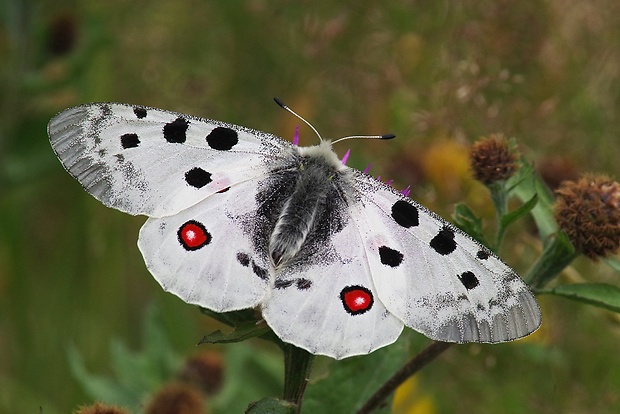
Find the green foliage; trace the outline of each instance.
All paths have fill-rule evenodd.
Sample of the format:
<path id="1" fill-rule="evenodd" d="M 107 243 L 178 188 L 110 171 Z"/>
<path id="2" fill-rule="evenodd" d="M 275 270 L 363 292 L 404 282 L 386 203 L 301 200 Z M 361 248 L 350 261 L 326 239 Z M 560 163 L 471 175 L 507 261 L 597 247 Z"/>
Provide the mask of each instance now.
<path id="1" fill-rule="evenodd" d="M 460 228 L 482 244 L 489 247 L 483 232 L 483 220 L 478 216 L 465 204 L 460 203 L 455 205 L 455 209 L 453 215 L 452 215 L 454 223 Z"/>
<path id="2" fill-rule="evenodd" d="M 307 389 L 303 405 L 303 412 L 309 414 L 317 414 L 330 412 L 339 413 L 355 413 L 366 401 L 406 360 L 407 352 L 404 341 L 400 341 L 395 344 L 376 351 L 369 355 L 349 358 L 332 364 L 328 371 L 311 382 Z M 386 404 L 382 409 L 375 412 L 390 413 L 389 404 Z"/>
<path id="3" fill-rule="evenodd" d="M 526 204 L 531 200 L 536 199 L 536 203 L 531 210 L 531 215 L 535 222 L 539 237 L 545 246 L 548 244 L 558 232 L 558 227 L 553 216 L 553 211 L 554 197 L 550 190 L 539 175 L 535 171 L 532 163 L 522 157 L 521 162 L 522 166 L 517 173 L 507 182 L 508 192 L 516 197 Z"/>
<path id="4" fill-rule="evenodd" d="M 214 414 L 241 413 L 245 411 L 252 402 L 261 400 L 267 396 L 275 396 L 281 394 L 283 387 L 283 365 L 281 356 L 264 349 L 258 351 L 255 344 L 236 344 L 227 346 L 225 354 L 225 382 L 221 391 L 216 395 L 208 399 L 209 410 Z"/>
<path id="5" fill-rule="evenodd" d="M 294 414 L 296 410 L 295 405 L 289 402 L 285 401 L 272 397 L 267 397 L 251 404 L 245 412 L 248 414 Z"/>
<path id="6" fill-rule="evenodd" d="M 115 340 L 111 342 L 110 352 L 111 356 L 110 366 L 113 372 L 112 378 L 90 373 L 85 366 L 83 358 L 74 346 L 70 346 L 68 350 L 69 363 L 73 374 L 88 395 L 94 400 L 127 407 L 137 410 L 144 402 L 144 397 L 171 379 L 180 366 L 181 356 L 176 354 L 172 349 L 166 333 L 159 322 L 157 314 L 158 310 L 155 306 L 151 306 L 146 315 L 143 341 L 144 347 L 140 352 L 131 352 L 122 341 Z"/>
<path id="7" fill-rule="evenodd" d="M 208 343 L 212 344 L 225 343 L 234 343 L 244 341 L 251 338 L 263 336 L 270 331 L 269 327 L 264 322 L 258 325 L 256 321 L 250 321 L 236 326 L 234 330 L 230 333 L 224 333 L 219 330 L 203 337 L 199 344 L 203 344 Z"/>
<path id="8" fill-rule="evenodd" d="M 620 314 L 620 289 L 618 286 L 602 283 L 579 283 L 577 284 L 565 284 L 549 289 L 541 289 L 537 292 L 551 294 L 563 297 L 580 302 L 600 307 Z"/>
<path id="9" fill-rule="evenodd" d="M 543 331 L 528 343 L 493 346 L 476 345 L 453 347 L 449 355 L 422 373 L 420 391 L 430 395 L 443 413 L 475 407 L 477 412 L 585 412 L 618 413 L 618 337 L 608 326 L 613 323 L 571 301 L 556 301 L 554 296 L 567 297 L 617 313 L 619 259 L 603 259 L 610 267 L 594 265 L 577 256 L 566 236 L 557 229 L 552 212 L 554 197 L 534 168 L 547 167 L 557 155 L 578 170 L 600 170 L 619 176 L 620 126 L 617 70 L 620 60 L 620 10 L 615 2 L 542 1 L 522 2 L 286 2 L 222 2 L 152 1 L 147 7 L 137 2 L 56 2 L 8 0 L 0 10 L 0 268 L 0 412 L 64 414 L 88 400 L 105 397 L 134 405 L 176 374 L 177 365 L 204 333 L 223 329 L 164 292 L 150 279 L 134 243 L 141 220 L 105 210 L 66 175 L 50 150 L 44 127 L 53 114 L 71 105 L 92 101 L 127 101 L 206 116 L 290 136 L 295 122 L 268 102 L 279 95 L 328 135 L 394 132 L 400 137 L 391 143 L 355 143 L 350 165 L 373 161 L 375 168 L 392 166 L 397 183 L 416 183 L 415 198 L 440 210 L 455 201 L 430 191 L 421 162 L 425 147 L 443 139 L 469 140 L 497 131 L 516 137 L 525 154 L 520 170 L 497 193 L 499 204 L 516 197 L 522 204 L 497 216 L 501 220 L 489 226 L 482 204 L 464 188 L 454 221 L 486 246 L 502 249 L 502 257 L 519 268 L 530 269 L 525 276 L 545 295 Z M 284 364 L 269 343 L 254 339 L 248 342 L 211 346 L 223 352 L 227 376 L 222 391 L 207 400 L 213 413 L 243 412 L 253 400 L 281 406 Z M 369 356 L 329 363 L 317 357 L 314 370 L 321 372 L 307 387 L 304 412 L 327 401 L 345 410 L 357 406 L 389 373 L 374 358 L 396 364 L 401 351 L 398 343 Z M 138 350 L 140 314 L 154 299 L 161 307 L 153 333 L 146 328 Z M 231 326 L 254 319 L 254 314 L 213 316 Z M 256 334 L 274 340 L 269 334 L 243 327 L 227 339 L 243 339 Z M 362 379 L 356 372 L 374 367 L 376 374 Z M 64 42 L 64 52 L 50 45 L 51 40 Z M 314 142 L 302 129 L 302 143 Z M 557 178 L 571 178 L 555 167 Z"/>

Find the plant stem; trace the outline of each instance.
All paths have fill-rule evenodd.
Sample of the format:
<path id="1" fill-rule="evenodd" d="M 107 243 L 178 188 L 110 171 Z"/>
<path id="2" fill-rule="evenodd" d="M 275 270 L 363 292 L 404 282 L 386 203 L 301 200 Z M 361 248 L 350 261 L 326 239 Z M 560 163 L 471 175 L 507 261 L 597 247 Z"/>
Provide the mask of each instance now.
<path id="1" fill-rule="evenodd" d="M 502 217 L 506 216 L 508 205 L 508 195 L 505 188 L 505 182 L 501 181 L 489 185 L 489 188 L 492 200 L 494 204 L 495 210 L 497 230 L 493 248 L 495 253 L 499 253 L 500 248 L 505 234 L 506 229 L 502 222 Z"/>
<path id="2" fill-rule="evenodd" d="M 375 409 L 404 382 L 427 364 L 433 360 L 449 347 L 453 344 L 450 343 L 434 341 L 402 367 L 376 391 L 364 405 L 358 410 L 356 414 L 366 414 L 370 413 Z"/>
<path id="3" fill-rule="evenodd" d="M 314 356 L 307 351 L 290 344 L 283 344 L 282 347 L 284 354 L 285 369 L 284 400 L 296 404 L 296 413 L 300 413 L 302 400 L 306 387 L 314 358 Z"/>
<path id="4" fill-rule="evenodd" d="M 548 282 L 554 278 L 567 266 L 568 266 L 577 255 L 577 253 L 566 235 L 562 232 L 558 231 L 553 239 L 545 246 L 541 256 L 537 260 L 530 269 L 526 275 L 525 280 L 532 288 L 537 289 L 543 288 Z"/>

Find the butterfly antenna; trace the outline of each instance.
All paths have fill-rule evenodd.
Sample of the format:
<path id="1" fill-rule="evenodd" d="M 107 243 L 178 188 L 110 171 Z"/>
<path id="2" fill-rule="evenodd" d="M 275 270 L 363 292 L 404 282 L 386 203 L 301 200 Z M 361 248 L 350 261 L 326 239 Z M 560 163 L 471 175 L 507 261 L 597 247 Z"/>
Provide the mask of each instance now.
<path id="1" fill-rule="evenodd" d="M 378 139 L 385 140 L 392 139 L 396 137 L 394 134 L 385 134 L 383 135 L 377 135 L 361 136 L 357 135 L 353 136 L 348 136 L 340 138 L 332 142 L 332 144 L 334 144 L 338 142 L 350 139 Z"/>
<path id="2" fill-rule="evenodd" d="M 286 110 L 291 113 L 310 127 L 315 133 L 319 138 L 322 142 L 324 140 L 323 139 L 316 129 L 315 129 L 313 125 L 311 124 L 306 120 L 295 112 L 289 107 L 282 102 L 279 98 L 274 98 L 274 101 L 282 108 Z"/>

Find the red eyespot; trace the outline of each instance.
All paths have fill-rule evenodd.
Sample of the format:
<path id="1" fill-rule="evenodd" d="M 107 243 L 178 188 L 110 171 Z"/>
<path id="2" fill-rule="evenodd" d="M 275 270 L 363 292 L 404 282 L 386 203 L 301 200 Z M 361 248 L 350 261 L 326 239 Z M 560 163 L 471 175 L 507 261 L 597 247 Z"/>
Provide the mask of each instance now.
<path id="1" fill-rule="evenodd" d="M 346 311 L 352 315 L 356 315 L 364 313 L 371 309 L 374 301 L 372 293 L 370 290 L 362 286 L 348 286 L 343 289 L 340 294 L 341 300 Z"/>
<path id="2" fill-rule="evenodd" d="M 179 242 L 186 250 L 198 250 L 211 242 L 211 236 L 202 223 L 194 220 L 190 220 L 180 227 L 177 234 Z"/>

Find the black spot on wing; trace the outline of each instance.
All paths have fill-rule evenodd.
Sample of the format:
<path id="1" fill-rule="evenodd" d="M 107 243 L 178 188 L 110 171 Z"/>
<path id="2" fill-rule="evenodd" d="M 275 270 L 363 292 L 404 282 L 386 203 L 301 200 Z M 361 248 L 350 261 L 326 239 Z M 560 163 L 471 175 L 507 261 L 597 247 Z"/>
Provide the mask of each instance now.
<path id="1" fill-rule="evenodd" d="M 259 277 L 260 279 L 264 280 L 268 280 L 268 271 L 262 267 L 258 265 L 252 260 L 248 254 L 242 252 L 238 252 L 236 256 L 237 261 L 244 267 L 250 267 L 255 275 Z"/>
<path id="2" fill-rule="evenodd" d="M 171 122 L 164 125 L 163 130 L 164 138 L 170 143 L 184 143 L 186 140 L 186 134 L 189 124 L 187 120 L 179 116 L 177 119 Z"/>
<path id="3" fill-rule="evenodd" d="M 275 281 L 274 285 L 276 289 L 284 289 L 289 287 L 294 284 L 298 290 L 305 290 L 309 289 L 312 285 L 312 281 L 304 278 L 298 278 L 300 279 L 277 280 Z"/>
<path id="4" fill-rule="evenodd" d="M 261 279 L 266 281 L 270 278 L 268 276 L 268 272 L 265 268 L 258 266 L 252 259 L 251 264 L 252 270 L 256 276 L 257 276 Z"/>
<path id="5" fill-rule="evenodd" d="M 185 181 L 191 186 L 197 188 L 201 188 L 208 184 L 212 181 L 210 173 L 199 167 L 195 167 L 185 173 Z"/>
<path id="6" fill-rule="evenodd" d="M 309 289 L 312 285 L 312 281 L 309 280 L 304 278 L 299 278 L 296 283 L 296 286 L 298 290 L 305 290 Z"/>
<path id="7" fill-rule="evenodd" d="M 237 132 L 230 128 L 224 127 L 216 127 L 207 135 L 206 139 L 207 143 L 212 149 L 219 150 L 229 150 L 233 148 L 238 142 L 238 136 Z"/>
<path id="8" fill-rule="evenodd" d="M 147 115 L 147 110 L 144 108 L 139 107 L 135 107 L 133 110 L 134 113 L 138 119 L 142 119 L 146 117 Z"/>
<path id="9" fill-rule="evenodd" d="M 380 246 L 379 251 L 380 259 L 382 264 L 392 267 L 398 267 L 402 263 L 403 257 L 402 253 L 386 246 Z"/>
<path id="10" fill-rule="evenodd" d="M 121 141 L 121 145 L 123 149 L 126 149 L 138 147 L 140 143 L 140 141 L 137 134 L 133 133 L 129 133 L 121 135 L 120 139 Z"/>
<path id="11" fill-rule="evenodd" d="M 250 262 L 250 258 L 248 254 L 242 252 L 238 252 L 236 256 L 237 260 L 242 266 L 247 267 L 249 266 Z"/>
<path id="12" fill-rule="evenodd" d="M 463 285 L 467 290 L 469 290 L 473 289 L 479 285 L 479 281 L 478 279 L 473 272 L 469 271 L 467 271 L 457 276 Z"/>
<path id="13" fill-rule="evenodd" d="M 430 247 L 434 249 L 438 253 L 442 255 L 447 255 L 453 252 L 456 248 L 456 243 L 454 239 L 455 235 L 453 231 L 447 227 L 443 227 L 439 232 L 430 242 Z"/>
<path id="14" fill-rule="evenodd" d="M 479 250 L 476 255 L 478 259 L 483 260 L 485 260 L 489 258 L 490 256 L 489 252 L 488 252 L 485 250 Z"/>
<path id="15" fill-rule="evenodd" d="M 294 280 L 276 280 L 274 284 L 274 287 L 277 289 L 284 289 L 290 287 L 294 282 Z"/>
<path id="16" fill-rule="evenodd" d="M 396 223 L 403 227 L 408 228 L 419 225 L 419 213 L 417 208 L 413 205 L 403 200 L 400 200 L 392 205 L 391 214 Z"/>

